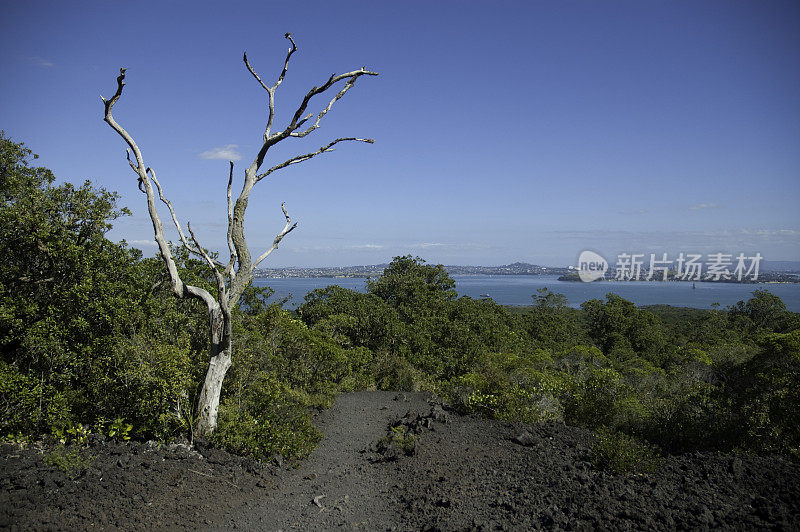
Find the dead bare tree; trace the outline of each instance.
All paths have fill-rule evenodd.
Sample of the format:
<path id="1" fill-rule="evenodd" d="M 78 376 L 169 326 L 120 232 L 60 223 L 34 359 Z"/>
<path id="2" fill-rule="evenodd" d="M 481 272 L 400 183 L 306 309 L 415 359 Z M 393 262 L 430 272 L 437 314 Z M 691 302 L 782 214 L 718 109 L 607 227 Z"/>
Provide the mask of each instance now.
<path id="1" fill-rule="evenodd" d="M 320 127 L 321 121 L 332 108 L 354 85 L 362 75 L 375 76 L 379 73 L 362 68 L 341 74 L 332 74 L 322 85 L 312 87 L 305 95 L 287 126 L 279 131 L 273 132 L 275 116 L 275 93 L 285 78 L 291 57 L 298 50 L 293 37 L 288 32 L 285 36 L 291 43 L 278 79 L 272 86 L 265 84 L 250 64 L 245 52 L 243 59 L 245 66 L 268 95 L 268 118 L 261 145 L 251 164 L 245 169 L 243 187 L 234 203 L 231 193 L 234 179 L 234 164 L 231 160 L 227 188 L 227 240 L 229 258 L 226 264 L 212 257 L 201 245 L 191 225 L 187 223 L 190 240 L 186 237 L 171 202 L 166 197 L 154 170 L 146 164 L 141 151 L 131 135 L 112 117 L 112 109 L 121 97 L 125 83 L 126 69 L 121 67 L 117 82 L 117 92 L 109 99 L 101 97 L 105 106 L 104 120 L 120 135 L 127 145 L 127 161 L 138 179 L 138 187 L 147 196 L 147 205 L 160 255 L 168 270 L 172 290 L 178 298 L 199 298 L 208 309 L 210 336 L 209 365 L 198 403 L 197 435 L 208 436 L 215 430 L 223 380 L 232 363 L 233 346 L 232 331 L 232 312 L 253 278 L 253 270 L 277 248 L 282 239 L 296 227 L 292 222 L 284 204 L 281 206 L 286 222 L 268 249 L 253 259 L 245 237 L 244 222 L 250 193 L 256 184 L 274 172 L 333 150 L 336 144 L 347 141 L 374 143 L 372 139 L 345 137 L 335 139 L 314 151 L 293 157 L 262 171 L 262 166 L 269 149 L 279 142 L 289 139 L 306 137 Z M 169 244 L 164 235 L 163 226 L 157 210 L 159 200 L 167 206 L 183 247 L 193 254 L 201 257 L 212 271 L 216 282 L 216 297 L 203 288 L 186 284 L 182 281 Z M 319 113 L 305 113 L 313 97 L 327 93 L 341 81 L 345 83 Z"/>

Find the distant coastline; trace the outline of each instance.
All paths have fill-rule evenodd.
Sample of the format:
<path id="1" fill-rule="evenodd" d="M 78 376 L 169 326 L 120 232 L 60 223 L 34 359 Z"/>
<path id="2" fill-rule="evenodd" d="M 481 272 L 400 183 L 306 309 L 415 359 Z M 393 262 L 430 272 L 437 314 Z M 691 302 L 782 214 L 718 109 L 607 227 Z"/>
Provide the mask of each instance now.
<path id="1" fill-rule="evenodd" d="M 282 268 L 270 268 L 260 269 L 255 272 L 255 278 L 289 278 L 293 277 L 312 278 L 356 278 L 379 277 L 390 264 L 377 264 L 375 265 L 364 265 L 337 267 L 300 268 L 296 267 Z M 498 266 L 469 266 L 447 265 L 443 267 L 451 275 L 565 275 L 574 269 L 567 267 L 547 267 L 526 263 L 519 262 L 511 264 Z"/>
<path id="2" fill-rule="evenodd" d="M 335 279 L 380 277 L 389 264 L 375 264 L 338 267 L 312 267 L 262 268 L 253 272 L 256 278 L 272 279 L 289 278 L 330 278 Z M 559 281 L 568 281 L 581 282 L 575 267 L 550 267 L 521 262 L 498 266 L 474 266 L 444 265 L 445 270 L 451 275 L 531 276 L 548 275 L 557 275 Z M 741 281 L 734 279 L 723 279 L 716 281 L 702 278 L 699 282 L 732 283 L 745 284 L 767 283 L 800 284 L 800 269 L 796 271 L 760 271 L 757 282 L 746 278 Z M 692 282 L 688 280 L 669 278 L 669 282 Z M 646 281 L 647 272 L 643 270 L 639 281 Z M 598 280 L 615 281 L 613 275 L 609 278 L 602 278 Z M 656 279 L 661 280 L 660 272 Z"/>

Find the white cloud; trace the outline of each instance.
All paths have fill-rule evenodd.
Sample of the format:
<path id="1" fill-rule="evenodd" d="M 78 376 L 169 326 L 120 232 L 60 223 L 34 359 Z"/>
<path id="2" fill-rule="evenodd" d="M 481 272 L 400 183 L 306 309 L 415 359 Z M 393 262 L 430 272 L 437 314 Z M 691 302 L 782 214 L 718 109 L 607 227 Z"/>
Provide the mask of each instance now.
<path id="1" fill-rule="evenodd" d="M 157 246 L 157 245 L 156 241 L 152 240 L 134 240 L 127 242 L 131 245 L 135 247 L 153 247 Z"/>
<path id="2" fill-rule="evenodd" d="M 200 158 L 204 159 L 219 160 L 231 160 L 236 161 L 241 159 L 241 155 L 236 150 L 239 146 L 235 144 L 229 144 L 224 146 L 210 149 L 199 154 Z"/>
<path id="3" fill-rule="evenodd" d="M 490 245 L 472 242 L 454 243 L 424 242 L 420 243 L 414 243 L 406 245 L 398 245 L 397 248 L 402 249 L 420 249 L 425 250 L 434 249 L 446 252 L 483 250 L 490 249 Z"/>
<path id="4" fill-rule="evenodd" d="M 718 204 L 712 203 L 703 203 L 699 204 L 693 205 L 688 208 L 691 210 L 697 210 L 713 208 L 718 208 L 719 206 Z"/>
<path id="5" fill-rule="evenodd" d="M 385 249 L 386 246 L 378 244 L 362 244 L 360 245 L 356 245 L 346 246 L 345 249 L 360 250 L 374 250 Z"/>
<path id="6" fill-rule="evenodd" d="M 42 58 L 38 56 L 30 56 L 26 58 L 34 64 L 46 68 L 54 67 L 56 65 L 52 61 Z"/>

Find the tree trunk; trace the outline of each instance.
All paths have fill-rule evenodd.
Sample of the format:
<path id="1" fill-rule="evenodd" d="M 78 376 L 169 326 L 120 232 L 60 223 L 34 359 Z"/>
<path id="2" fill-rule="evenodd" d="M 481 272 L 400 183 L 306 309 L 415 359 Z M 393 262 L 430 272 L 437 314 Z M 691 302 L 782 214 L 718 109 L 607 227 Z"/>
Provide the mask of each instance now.
<path id="1" fill-rule="evenodd" d="M 231 323 L 230 316 L 219 309 L 212 309 L 210 313 L 211 342 L 209 366 L 198 402 L 197 434 L 202 437 L 209 437 L 216 428 L 221 392 L 224 378 L 232 362 L 232 348 Z"/>
<path id="2" fill-rule="evenodd" d="M 122 138 L 128 146 L 127 159 L 129 165 L 137 177 L 139 190 L 146 194 L 148 210 L 161 257 L 168 270 L 171 289 L 178 298 L 193 298 L 203 301 L 208 309 L 210 320 L 210 346 L 208 371 L 198 400 L 196 434 L 202 437 L 209 437 L 216 429 L 219 405 L 223 381 L 232 362 L 232 336 L 231 311 L 252 281 L 254 269 L 276 249 L 283 238 L 298 226 L 291 222 L 285 204 L 280 205 L 287 223 L 269 248 L 253 260 L 244 235 L 244 219 L 250 193 L 256 184 L 274 172 L 334 150 L 336 144 L 349 141 L 373 143 L 373 139 L 352 137 L 337 138 L 315 151 L 292 157 L 259 173 L 268 152 L 272 146 L 287 139 L 306 137 L 320 127 L 320 122 L 361 76 L 378 76 L 377 72 L 369 71 L 365 67 L 338 75 L 333 74 L 321 85 L 312 87 L 305 95 L 288 125 L 280 131 L 272 132 L 275 115 L 275 93 L 286 75 L 290 59 L 297 49 L 290 32 L 284 36 L 291 42 L 281 73 L 273 85 L 267 86 L 252 67 L 244 53 L 243 60 L 247 69 L 268 94 L 268 119 L 260 147 L 253 161 L 246 170 L 241 193 L 234 203 L 232 193 L 234 164 L 231 160 L 227 188 L 228 223 L 227 240 L 230 257 L 226 264 L 210 256 L 200 244 L 191 227 L 187 224 L 192 243 L 186 237 L 171 202 L 167 199 L 153 169 L 146 164 L 140 149 L 132 137 L 113 117 L 112 109 L 122 95 L 127 71 L 121 67 L 115 94 L 109 99 L 102 98 L 105 108 L 104 119 Z M 166 239 L 157 206 L 159 200 L 167 206 L 183 247 L 188 252 L 204 259 L 214 276 L 217 287 L 216 297 L 203 288 L 186 284 L 182 280 L 169 243 Z M 343 80 L 345 84 L 319 113 L 306 113 L 312 98 L 326 93 Z M 308 122 L 317 114 L 313 123 Z"/>

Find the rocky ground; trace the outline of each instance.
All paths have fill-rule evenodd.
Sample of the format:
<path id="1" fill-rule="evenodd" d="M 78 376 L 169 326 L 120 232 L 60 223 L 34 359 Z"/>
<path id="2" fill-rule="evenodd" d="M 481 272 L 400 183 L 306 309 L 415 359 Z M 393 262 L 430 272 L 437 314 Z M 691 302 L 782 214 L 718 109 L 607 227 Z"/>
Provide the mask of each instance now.
<path id="1" fill-rule="evenodd" d="M 616 476 L 594 470 L 588 460 L 593 433 L 559 424 L 523 426 L 454 415 L 422 393 L 359 392 L 341 396 L 334 407 L 318 415 L 316 422 L 325 435 L 317 450 L 303 464 L 260 464 L 209 448 L 95 441 L 79 456 L 59 460 L 75 465 L 68 474 L 56 464 L 60 457 L 36 447 L 3 446 L 0 482 L 0 527 L 7 529 L 175 529 L 324 530 L 336 528 L 374 530 L 444 530 L 611 529 L 615 530 L 734 529 L 800 530 L 800 467 L 775 457 L 730 456 L 702 453 L 668 458 L 655 474 Z"/>

